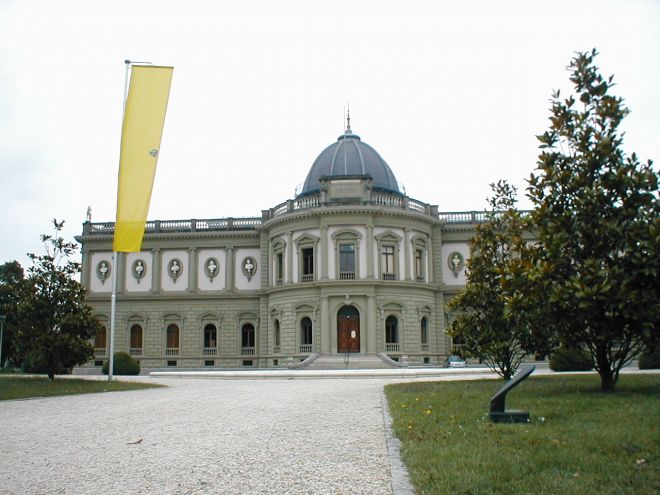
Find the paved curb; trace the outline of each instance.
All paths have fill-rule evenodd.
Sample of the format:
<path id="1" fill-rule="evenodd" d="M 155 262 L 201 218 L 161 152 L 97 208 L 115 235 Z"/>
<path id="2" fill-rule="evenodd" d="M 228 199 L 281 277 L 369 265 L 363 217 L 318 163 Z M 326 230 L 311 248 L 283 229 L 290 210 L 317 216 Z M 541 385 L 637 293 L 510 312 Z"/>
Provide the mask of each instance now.
<path id="1" fill-rule="evenodd" d="M 404 369 L 370 369 L 336 370 L 267 370 L 239 371 L 235 370 L 229 371 L 155 371 L 148 374 L 152 377 L 165 378 L 208 378 L 233 380 L 234 379 L 284 379 L 288 380 L 297 379 L 350 379 L 354 378 L 393 379 L 408 379 L 490 374 L 496 374 L 486 368 L 445 369 L 441 368 L 434 369 L 422 368 L 406 368 Z"/>
<path id="2" fill-rule="evenodd" d="M 400 441 L 394 437 L 392 429 L 392 418 L 390 414 L 387 398 L 383 390 L 381 396 L 384 425 L 384 429 L 390 466 L 391 483 L 392 487 L 393 495 L 415 495 L 415 491 L 410 481 L 407 469 L 400 456 Z"/>

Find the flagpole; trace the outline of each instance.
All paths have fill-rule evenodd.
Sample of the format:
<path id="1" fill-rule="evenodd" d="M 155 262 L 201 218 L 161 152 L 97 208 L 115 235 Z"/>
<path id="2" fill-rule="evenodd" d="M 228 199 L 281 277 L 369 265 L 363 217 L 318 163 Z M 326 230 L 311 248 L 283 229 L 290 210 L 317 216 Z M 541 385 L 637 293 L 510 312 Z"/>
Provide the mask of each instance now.
<path id="1" fill-rule="evenodd" d="M 123 107 L 117 197 L 117 215 L 114 227 L 113 244 L 113 277 L 111 301 L 110 348 L 108 381 L 112 381 L 114 370 L 114 345 L 115 341 L 117 288 L 122 252 L 138 252 L 141 248 L 158 153 L 160 145 L 171 81 L 172 67 L 155 67 L 148 77 L 144 66 L 152 66 L 151 62 L 140 62 L 125 60 L 126 68 Z M 131 229 L 126 224 L 135 223 L 137 219 L 143 224 L 139 232 L 135 229 Z M 125 170 L 124 153 L 126 145 L 131 165 Z M 135 192 L 134 184 L 145 184 L 149 190 Z M 132 217 L 123 210 L 137 207 L 138 214 Z M 145 151 L 149 151 L 139 159 L 135 159 L 135 150 Z M 129 71 L 131 71 L 131 102 L 128 103 L 129 82 Z M 140 104 L 138 112 L 133 98 L 137 98 L 147 106 Z M 136 97 L 132 91 L 135 82 L 137 90 Z M 132 72 L 131 66 L 138 66 L 139 70 Z M 127 202 L 127 196 L 138 201 Z"/>
<path id="2" fill-rule="evenodd" d="M 110 341 L 109 354 L 108 381 L 112 381 L 114 368 L 114 347 L 116 320 L 116 308 L 117 290 L 118 270 L 120 258 L 120 252 L 113 252 L 113 275 L 112 284 L 111 307 Z M 126 68 L 125 73 L 125 80 L 123 100 L 122 111 L 122 123 L 124 119 L 128 88 L 129 74 L 131 64 L 131 60 L 124 60 Z"/>

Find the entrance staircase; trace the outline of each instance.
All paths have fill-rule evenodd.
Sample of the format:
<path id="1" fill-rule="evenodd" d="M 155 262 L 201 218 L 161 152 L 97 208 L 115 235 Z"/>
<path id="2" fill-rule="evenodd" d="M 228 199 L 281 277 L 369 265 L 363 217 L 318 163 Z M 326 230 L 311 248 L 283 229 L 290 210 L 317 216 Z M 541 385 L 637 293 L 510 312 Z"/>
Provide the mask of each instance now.
<path id="1" fill-rule="evenodd" d="M 356 369 L 392 369 L 393 367 L 387 364 L 376 355 L 367 355 L 349 354 L 347 363 L 345 360 L 346 355 L 337 355 L 333 356 L 327 355 L 322 355 L 307 366 L 301 369 L 318 370 L 333 370 Z"/>

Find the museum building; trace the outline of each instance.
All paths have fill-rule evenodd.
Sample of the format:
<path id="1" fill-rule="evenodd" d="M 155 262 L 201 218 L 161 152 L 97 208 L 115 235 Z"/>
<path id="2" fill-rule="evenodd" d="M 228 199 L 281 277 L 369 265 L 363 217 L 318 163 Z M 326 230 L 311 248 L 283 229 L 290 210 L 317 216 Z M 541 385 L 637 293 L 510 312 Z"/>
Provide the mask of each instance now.
<path id="1" fill-rule="evenodd" d="M 82 282 L 88 288 L 87 301 L 105 327 L 109 329 L 113 270 L 117 270 L 118 285 L 114 351 L 126 351 L 139 360 L 142 368 L 263 367 L 297 367 L 367 362 L 369 366 L 438 365 L 452 352 L 452 340 L 445 332 L 449 319 L 446 303 L 465 283 L 465 264 L 475 224 L 484 220 L 484 213 L 470 212 L 441 213 L 436 206 L 408 197 L 401 189 L 392 170 L 375 149 L 362 141 L 348 126 L 342 135 L 316 157 L 297 197 L 263 211 L 260 217 L 147 221 L 141 252 L 123 254 L 117 266 L 113 266 L 112 246 L 114 222 L 83 223 L 83 234 L 75 238 L 82 244 Z M 94 340 L 94 358 L 87 367 L 100 366 L 109 353 L 109 330 L 101 331 Z"/>

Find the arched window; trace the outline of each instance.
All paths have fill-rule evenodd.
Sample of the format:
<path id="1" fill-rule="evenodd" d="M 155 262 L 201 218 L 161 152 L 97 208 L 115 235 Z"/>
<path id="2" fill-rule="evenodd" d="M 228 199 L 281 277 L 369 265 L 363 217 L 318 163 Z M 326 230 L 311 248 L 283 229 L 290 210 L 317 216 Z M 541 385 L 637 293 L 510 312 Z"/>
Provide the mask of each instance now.
<path id="1" fill-rule="evenodd" d="M 179 351 L 179 327 L 175 324 L 171 324 L 167 326 L 166 335 L 166 355 L 171 356 L 178 355 Z"/>
<path id="2" fill-rule="evenodd" d="M 242 326 L 241 333 L 241 355 L 255 355 L 255 328 L 252 324 L 248 323 Z"/>
<path id="3" fill-rule="evenodd" d="M 130 334 L 130 354 L 134 355 L 138 355 L 142 353 L 143 339 L 143 330 L 141 326 L 137 324 L 131 325 Z"/>
<path id="4" fill-rule="evenodd" d="M 428 327 L 428 320 L 425 316 L 421 320 L 420 328 L 421 332 L 421 343 L 423 347 L 427 347 L 429 342 Z"/>
<path id="5" fill-rule="evenodd" d="M 274 320 L 274 342 L 275 352 L 279 352 L 280 342 L 280 323 L 278 319 Z"/>
<path id="6" fill-rule="evenodd" d="M 300 345 L 301 343 L 300 352 L 303 353 L 312 353 L 312 342 L 313 338 L 312 323 L 311 319 L 307 317 L 303 317 L 300 323 Z"/>
<path id="7" fill-rule="evenodd" d="M 207 324 L 204 328 L 204 355 L 216 355 L 217 339 L 217 330 L 215 324 Z"/>
<path id="8" fill-rule="evenodd" d="M 386 351 L 387 352 L 399 352 L 398 319 L 392 315 L 387 317 L 385 324 Z"/>
<path id="9" fill-rule="evenodd" d="M 94 348 L 97 350 L 105 350 L 107 343 L 107 331 L 105 325 L 102 325 L 97 331 L 95 335 L 94 344 Z"/>

